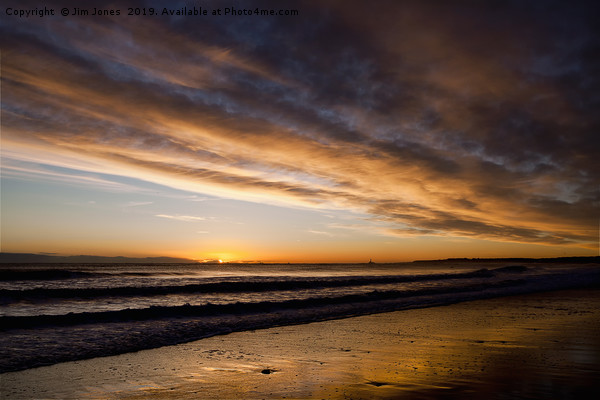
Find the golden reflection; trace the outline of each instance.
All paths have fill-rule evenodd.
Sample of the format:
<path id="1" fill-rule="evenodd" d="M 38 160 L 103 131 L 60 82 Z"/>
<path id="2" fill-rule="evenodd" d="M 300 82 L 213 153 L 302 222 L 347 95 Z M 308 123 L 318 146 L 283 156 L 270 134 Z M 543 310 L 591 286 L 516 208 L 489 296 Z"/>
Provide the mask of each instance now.
<path id="1" fill-rule="evenodd" d="M 358 398 L 379 399 L 498 398 L 500 394 L 512 394 L 520 398 L 584 398 L 586 393 L 597 389 L 598 367 L 600 363 L 600 339 L 597 334 L 600 314 L 600 297 L 597 289 L 536 294 L 469 302 L 442 307 L 410 310 L 307 324 L 228 334 L 179 345 L 29 370 L 3 375 L 3 387 L 11 391 L 16 386 L 31 398 L 38 398 L 40 393 L 76 393 L 79 399 L 130 399 L 161 398 L 186 399 L 284 399 L 329 399 Z M 57 377 L 72 377 L 67 383 Z"/>

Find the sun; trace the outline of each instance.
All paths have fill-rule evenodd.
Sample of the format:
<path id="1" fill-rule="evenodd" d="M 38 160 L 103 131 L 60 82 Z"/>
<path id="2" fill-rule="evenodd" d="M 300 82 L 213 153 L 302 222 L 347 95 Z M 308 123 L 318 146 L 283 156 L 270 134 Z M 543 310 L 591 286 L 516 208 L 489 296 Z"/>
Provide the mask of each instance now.
<path id="1" fill-rule="evenodd" d="M 223 264 L 227 264 L 231 262 L 236 262 L 237 260 L 244 259 L 240 255 L 236 253 L 224 252 L 209 252 L 205 253 L 199 253 L 193 254 L 193 256 L 188 258 L 197 260 L 204 263 Z"/>

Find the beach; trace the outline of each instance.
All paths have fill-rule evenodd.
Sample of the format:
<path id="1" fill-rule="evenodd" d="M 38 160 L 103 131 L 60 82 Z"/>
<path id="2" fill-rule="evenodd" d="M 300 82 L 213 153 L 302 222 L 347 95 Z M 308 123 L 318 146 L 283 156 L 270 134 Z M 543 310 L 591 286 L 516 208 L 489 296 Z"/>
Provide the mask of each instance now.
<path id="1" fill-rule="evenodd" d="M 415 309 L 221 335 L 188 343 L 108 357 L 102 357 L 0 374 L 1 396 L 8 399 L 141 399 L 145 398 L 188 399 L 291 399 L 313 398 L 350 399 L 521 398 L 593 398 L 598 393 L 597 380 L 600 367 L 600 289 L 580 289 L 521 295 L 465 302 L 444 306 Z"/>

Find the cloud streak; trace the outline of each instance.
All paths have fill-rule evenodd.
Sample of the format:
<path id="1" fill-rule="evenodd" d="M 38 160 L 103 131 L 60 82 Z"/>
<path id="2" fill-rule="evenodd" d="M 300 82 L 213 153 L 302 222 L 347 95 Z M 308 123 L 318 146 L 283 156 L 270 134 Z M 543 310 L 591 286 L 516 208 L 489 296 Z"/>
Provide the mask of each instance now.
<path id="1" fill-rule="evenodd" d="M 410 1 L 384 3 L 387 12 L 375 18 L 363 4 L 331 1 L 322 8 L 311 2 L 294 3 L 307 18 L 253 20 L 212 18 L 199 25 L 185 19 L 153 19 L 137 25 L 126 18 L 10 20 L 3 22 L 2 118 L 4 148 L 39 149 L 109 166 L 116 173 L 199 193 L 297 207 L 344 209 L 370 214 L 373 223 L 390 225 L 385 234 L 404 236 L 435 235 L 554 245 L 597 246 L 599 205 L 598 117 L 598 32 L 589 14 L 598 8 L 584 1 L 572 7 L 557 2 L 520 4 L 508 2 L 495 6 L 467 2 L 452 6 Z M 196 222 L 200 217 L 160 214 L 156 217 Z"/>
<path id="2" fill-rule="evenodd" d="M 194 216 L 180 215 L 178 215 L 157 214 L 156 217 L 171 219 L 179 221 L 188 222 L 192 222 L 203 221 L 207 219 L 203 217 Z"/>

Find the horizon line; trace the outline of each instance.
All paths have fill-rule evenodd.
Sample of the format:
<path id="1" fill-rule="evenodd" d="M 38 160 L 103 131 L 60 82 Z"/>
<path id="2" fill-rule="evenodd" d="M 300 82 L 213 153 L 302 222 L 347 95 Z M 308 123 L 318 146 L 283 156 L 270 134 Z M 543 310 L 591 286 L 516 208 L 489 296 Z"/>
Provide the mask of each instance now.
<path id="1" fill-rule="evenodd" d="M 426 262 L 464 262 L 477 261 L 481 262 L 500 261 L 524 261 L 534 262 L 558 260 L 593 260 L 600 263 L 600 256 L 570 256 L 548 257 L 454 257 L 435 259 L 416 259 L 408 261 L 386 261 L 380 262 L 369 260 L 370 261 L 330 262 L 324 262 L 312 261 L 308 262 L 296 261 L 292 262 L 288 261 L 235 260 L 225 261 L 215 259 L 205 260 L 194 259 L 183 257 L 161 256 L 144 256 L 140 257 L 128 256 L 107 256 L 86 254 L 72 255 L 60 255 L 44 253 L 28 253 L 0 252 L 0 264 L 21 263 L 33 263 L 37 262 L 46 263 L 52 263 L 52 261 L 43 262 L 41 261 L 6 261 L 2 260 L 7 256 L 11 257 L 42 257 L 50 260 L 54 258 L 59 259 L 92 258 L 107 259 L 106 261 L 110 263 L 109 259 L 118 259 L 133 260 L 129 262 L 125 261 L 122 263 L 131 263 L 143 261 L 157 260 L 161 259 L 173 261 L 156 262 L 162 264 L 179 264 L 183 263 L 196 264 L 213 264 L 217 265 L 226 264 L 250 264 L 267 265 L 286 264 L 291 265 L 314 264 L 327 265 L 360 264 L 376 264 L 380 265 L 387 264 L 417 263 Z M 89 263 L 100 263 L 101 262 L 87 261 Z M 56 262 L 66 263 L 66 260 Z M 75 263 L 84 261 L 71 261 Z"/>

